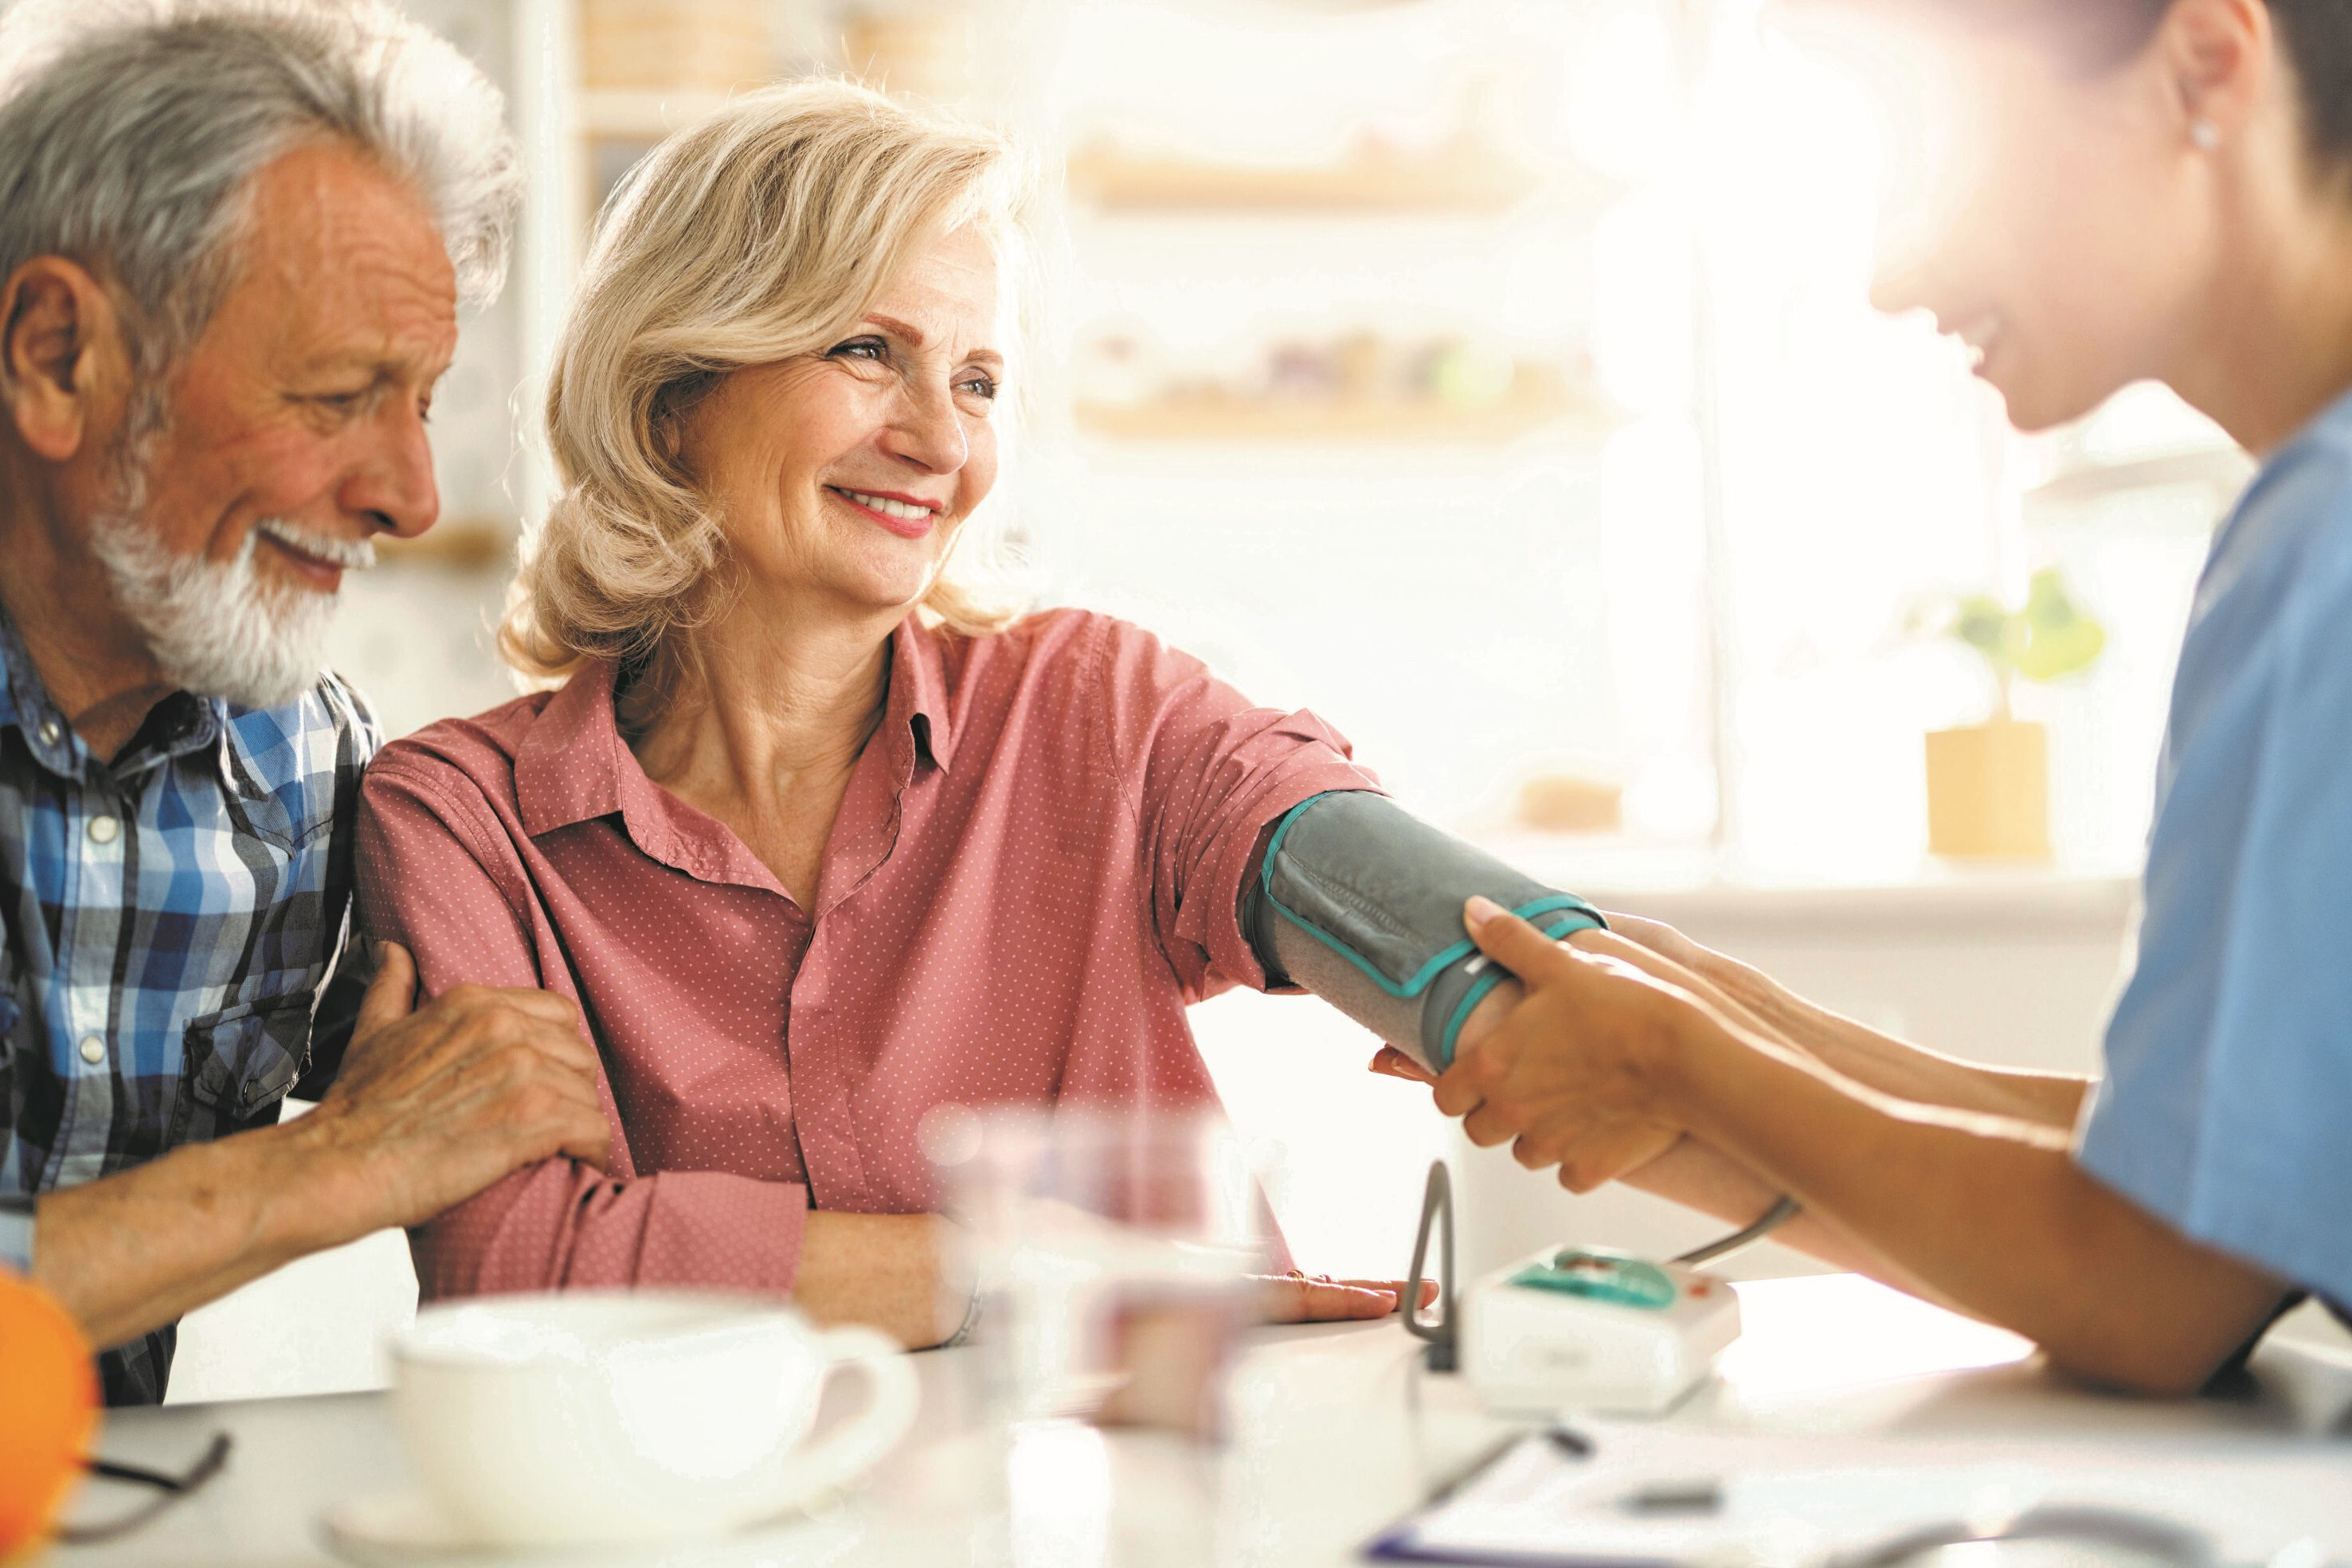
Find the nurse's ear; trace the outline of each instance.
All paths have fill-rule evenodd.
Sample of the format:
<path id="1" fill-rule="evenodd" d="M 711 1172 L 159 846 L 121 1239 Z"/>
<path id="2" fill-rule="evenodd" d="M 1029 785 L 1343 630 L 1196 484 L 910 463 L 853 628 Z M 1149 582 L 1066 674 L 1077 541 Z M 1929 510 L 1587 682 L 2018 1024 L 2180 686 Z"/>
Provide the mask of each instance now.
<path id="1" fill-rule="evenodd" d="M 2149 48 L 2165 76 L 2168 99 L 2178 115 L 2180 144 L 2208 154 L 2243 137 L 2284 83 L 2284 64 L 2269 5 L 2264 0 L 2175 0 Z M 2290 117 L 2300 120 L 2291 91 L 2283 96 Z"/>

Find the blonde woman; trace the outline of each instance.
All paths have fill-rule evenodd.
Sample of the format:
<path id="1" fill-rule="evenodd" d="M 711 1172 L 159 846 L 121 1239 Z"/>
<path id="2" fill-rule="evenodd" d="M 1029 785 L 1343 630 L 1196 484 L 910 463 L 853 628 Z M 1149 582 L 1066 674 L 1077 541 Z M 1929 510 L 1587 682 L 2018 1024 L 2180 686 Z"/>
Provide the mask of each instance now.
<path id="1" fill-rule="evenodd" d="M 564 489 L 528 553 L 501 643 L 512 663 L 554 687 L 389 747 L 365 780 L 358 892 L 366 927 L 411 948 L 428 992 L 463 985 L 536 986 L 574 999 L 601 1057 L 613 1154 L 605 1170 L 562 1159 L 524 1170 L 414 1233 L 425 1294 L 664 1281 L 790 1292 L 818 1317 L 868 1320 L 919 1345 L 953 1332 L 966 1299 L 942 1279 L 932 1188 L 916 1129 L 937 1103 L 1211 1107 L 1216 1099 L 1184 1019 L 1188 1002 L 1270 977 L 1244 925 L 1244 892 L 1276 826 L 1323 799 L 1381 804 L 1339 737 L 1310 716 L 1262 710 L 1135 626 L 1073 611 L 1012 619 L 958 586 L 959 547 L 997 476 L 1019 194 L 1005 146 L 847 86 L 819 83 L 752 94 L 657 150 L 609 213 L 554 368 L 547 420 Z M 1394 1288 L 1292 1279 L 1269 1287 L 1276 1317 L 1375 1317 L 1394 1309 Z M 1446 1027 L 1496 1015 L 1465 986 Z M 1329 936 L 1286 967 L 1310 980 Z"/>

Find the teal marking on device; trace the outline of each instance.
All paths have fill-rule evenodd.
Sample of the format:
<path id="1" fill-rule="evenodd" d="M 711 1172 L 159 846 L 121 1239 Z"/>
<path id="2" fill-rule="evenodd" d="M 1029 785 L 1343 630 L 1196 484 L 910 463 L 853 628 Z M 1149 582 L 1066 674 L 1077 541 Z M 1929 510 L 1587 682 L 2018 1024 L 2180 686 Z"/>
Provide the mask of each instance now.
<path id="1" fill-rule="evenodd" d="M 1680 1293 L 1673 1278 L 1656 1264 L 1609 1248 L 1565 1249 L 1548 1264 L 1533 1264 L 1509 1278 L 1512 1286 L 1555 1291 L 1593 1301 L 1645 1311 L 1664 1311 L 1675 1305 Z"/>

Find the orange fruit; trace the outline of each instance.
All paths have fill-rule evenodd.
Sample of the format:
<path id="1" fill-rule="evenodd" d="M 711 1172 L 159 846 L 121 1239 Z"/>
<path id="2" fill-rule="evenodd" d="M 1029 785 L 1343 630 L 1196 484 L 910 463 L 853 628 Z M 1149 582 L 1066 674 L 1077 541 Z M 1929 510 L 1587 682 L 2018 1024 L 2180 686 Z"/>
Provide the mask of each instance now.
<path id="1" fill-rule="evenodd" d="M 100 1419 L 99 1389 L 90 1349 L 78 1324 L 57 1301 L 27 1281 L 0 1270 L 0 1559 L 8 1559 L 45 1537 L 83 1471 L 83 1459 L 92 1449 Z"/>

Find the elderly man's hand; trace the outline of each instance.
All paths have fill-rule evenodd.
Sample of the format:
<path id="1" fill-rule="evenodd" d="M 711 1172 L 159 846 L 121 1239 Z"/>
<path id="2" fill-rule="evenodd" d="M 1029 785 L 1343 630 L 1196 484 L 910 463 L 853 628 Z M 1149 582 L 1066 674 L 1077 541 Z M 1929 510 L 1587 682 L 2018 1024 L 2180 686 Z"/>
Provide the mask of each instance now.
<path id="1" fill-rule="evenodd" d="M 374 1206 L 379 1226 L 409 1226 L 430 1218 L 522 1166 L 561 1155 L 603 1167 L 609 1155 L 610 1132 L 597 1090 L 597 1057 L 580 1032 L 578 1009 L 570 999 L 540 990 L 458 987 L 421 1008 L 414 1007 L 416 968 L 405 948 L 386 942 L 378 947 L 380 967 L 366 993 L 340 1075 L 317 1112 L 299 1124 L 345 1157 L 355 1203 Z"/>

